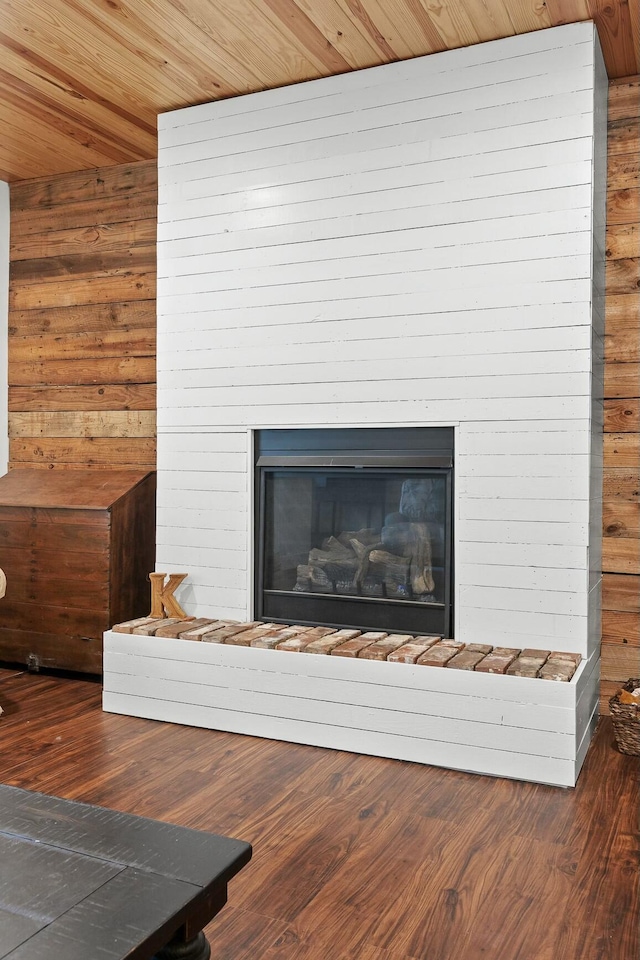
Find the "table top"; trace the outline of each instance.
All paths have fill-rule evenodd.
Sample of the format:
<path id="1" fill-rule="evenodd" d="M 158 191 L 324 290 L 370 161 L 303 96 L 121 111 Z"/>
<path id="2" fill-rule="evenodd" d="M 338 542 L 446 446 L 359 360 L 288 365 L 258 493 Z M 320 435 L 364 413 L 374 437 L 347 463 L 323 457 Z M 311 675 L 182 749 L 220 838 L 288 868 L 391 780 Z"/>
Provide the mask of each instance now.
<path id="1" fill-rule="evenodd" d="M 191 938 L 225 905 L 227 883 L 251 858 L 251 845 L 239 840 L 0 784 L 0 959 L 25 960 L 149 960 L 182 927 Z"/>

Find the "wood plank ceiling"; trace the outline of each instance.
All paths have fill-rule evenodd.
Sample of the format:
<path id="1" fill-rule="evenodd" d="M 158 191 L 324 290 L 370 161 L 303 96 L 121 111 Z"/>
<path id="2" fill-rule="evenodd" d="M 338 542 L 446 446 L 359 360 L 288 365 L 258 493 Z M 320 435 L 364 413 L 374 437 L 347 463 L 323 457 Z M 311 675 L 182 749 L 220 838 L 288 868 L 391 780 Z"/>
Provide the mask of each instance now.
<path id="1" fill-rule="evenodd" d="M 609 76 L 613 79 L 640 74 L 640 0 L 0 0 L 0 178 L 12 181 L 156 157 L 156 114 L 180 107 L 455 48 L 590 18 L 597 22 Z"/>

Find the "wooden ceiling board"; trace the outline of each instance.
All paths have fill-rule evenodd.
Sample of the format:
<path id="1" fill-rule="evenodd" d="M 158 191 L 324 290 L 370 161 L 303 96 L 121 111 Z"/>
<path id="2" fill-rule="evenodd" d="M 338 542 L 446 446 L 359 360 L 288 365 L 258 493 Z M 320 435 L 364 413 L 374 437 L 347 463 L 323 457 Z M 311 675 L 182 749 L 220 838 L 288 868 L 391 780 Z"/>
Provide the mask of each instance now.
<path id="1" fill-rule="evenodd" d="M 493 0 L 490 6 L 482 0 L 471 0 L 465 5 L 470 20 L 481 42 L 493 40 L 499 37 L 507 37 L 516 33 L 507 5 L 501 0 Z M 538 16 L 535 24 L 528 29 L 540 29 L 541 21 Z M 523 9 L 528 10 L 529 6 L 525 4 Z"/>
<path id="2" fill-rule="evenodd" d="M 145 126 L 141 121 L 134 121 L 100 102 L 77 96 L 72 98 L 56 89 L 57 84 L 37 70 L 32 70 L 28 81 L 20 78 L 21 61 L 17 55 L 4 47 L 3 52 L 3 63 L 0 72 L 0 98 L 5 101 L 20 97 L 29 104 L 31 113 L 36 105 L 60 114 L 76 126 L 85 126 L 106 142 L 109 146 L 123 149 L 129 153 L 139 150 L 154 150 L 156 141 L 156 121 Z"/>
<path id="3" fill-rule="evenodd" d="M 388 44 L 384 36 L 378 31 L 372 32 L 360 18 L 352 16 L 351 11 L 347 2 L 339 3 L 316 2 L 316 0 L 297 0 L 296 6 L 301 10 L 318 31 L 325 42 L 328 40 L 350 69 L 360 69 L 369 67 L 380 63 L 385 45 L 390 46 L 395 58 L 403 55 L 397 43 Z M 403 56 L 409 57 L 413 54 L 408 49 Z M 294 0 L 285 0 L 290 6 Z"/>
<path id="4" fill-rule="evenodd" d="M 145 123 L 154 123 L 157 109 L 167 98 L 177 95 L 185 79 L 175 51 L 169 61 L 153 47 L 154 21 L 150 16 L 145 31 L 139 30 L 135 38 L 123 28 L 123 20 L 116 15 L 115 7 L 110 22 L 100 25 L 95 13 L 98 5 L 89 0 L 83 0 L 84 12 L 77 8 L 73 0 L 36 0 L 26 6 L 22 0 L 1 0 L 0 18 L 4 31 L 17 43 L 22 38 L 26 61 L 33 55 L 57 68 L 63 67 L 70 79 L 67 94 L 93 97 L 100 96 L 107 103 L 120 105 L 132 116 L 139 116 Z M 28 27 L 24 26 L 25 17 L 34 7 L 39 8 L 39 14 Z M 81 83 L 80 89 L 75 88 L 78 78 Z"/>
<path id="5" fill-rule="evenodd" d="M 106 98 L 106 91 L 96 90 L 89 85 L 84 73 L 72 74 L 66 61 L 62 59 L 58 62 L 40 54 L 32 47 L 27 47 L 19 40 L 14 40 L 5 33 L 0 32 L 0 47 L 4 69 L 14 77 L 15 84 L 31 94 L 40 93 L 40 89 L 46 90 L 50 96 L 61 98 L 60 102 L 74 105 L 78 108 L 95 105 L 104 107 L 109 113 L 109 118 L 118 117 L 124 119 L 136 129 L 145 129 L 154 137 L 157 128 L 155 114 L 151 114 L 147 123 L 138 115 L 128 110 L 123 103 L 113 103 Z M 0 25 L 5 22 L 2 18 L 3 4 L 6 0 L 0 0 Z"/>
<path id="6" fill-rule="evenodd" d="M 27 0 L 0 0 L 0 177 L 12 182 L 156 157 L 156 115 L 168 110 L 501 38 L 571 22 L 593 19 L 598 27 L 609 77 L 614 80 L 640 74 L 640 3 L 636 0 Z"/>
<path id="7" fill-rule="evenodd" d="M 286 83 L 344 72 L 349 68 L 349 64 L 327 40 L 305 13 L 291 0 L 263 0 L 259 17 L 249 27 L 248 44 L 243 50 L 243 55 L 250 59 L 254 56 L 256 37 L 261 37 L 262 26 L 261 21 L 269 24 L 268 36 L 275 41 L 273 53 L 276 58 L 275 67 L 286 72 L 289 78 Z M 235 0 L 222 1 L 224 6 L 238 10 Z M 307 62 L 313 66 L 314 74 L 308 73 Z M 280 86 L 278 82 L 270 82 L 267 86 Z"/>
<path id="8" fill-rule="evenodd" d="M 485 40 L 496 39 L 486 18 L 476 10 L 476 16 L 482 26 L 480 31 L 477 30 L 472 18 L 470 8 L 471 4 L 455 2 L 457 0 L 444 0 L 440 3 L 431 3 L 427 4 L 428 13 L 447 49 L 452 49 L 476 44 Z M 485 33 L 484 39 L 480 34 Z"/>
<path id="9" fill-rule="evenodd" d="M 426 48 L 431 52 L 441 52 L 447 49 L 446 45 L 425 8 L 419 0 L 367 0 L 367 11 L 360 11 L 356 19 L 375 43 L 381 57 L 376 63 L 390 62 L 396 59 L 406 59 L 421 55 Z M 337 0 L 350 14 L 354 0 Z M 385 47 L 389 47 L 396 56 L 384 55 Z"/>
<path id="10" fill-rule="evenodd" d="M 547 3 L 536 0 L 525 0 L 521 3 L 515 3 L 510 0 L 505 0 L 505 6 L 515 34 L 521 34 L 551 27 L 552 23 Z"/>
<path id="11" fill-rule="evenodd" d="M 236 27 L 228 21 L 221 4 L 218 11 L 215 28 L 211 29 L 206 10 L 202 13 L 202 7 L 209 7 L 208 2 L 168 3 L 164 0 L 124 0 L 112 8 L 108 2 L 97 1 L 93 18 L 104 30 L 124 39 L 134 59 L 140 57 L 146 74 L 149 65 L 149 76 L 161 77 L 168 87 L 170 102 L 176 106 L 183 106 L 186 98 L 190 103 L 195 99 L 208 100 L 241 94 L 265 84 L 254 64 L 248 62 L 235 50 Z M 260 42 L 256 47 L 255 65 L 266 59 Z M 128 68 L 128 76 L 136 77 L 131 62 Z M 165 101 L 168 94 L 158 91 L 157 95 Z"/>
<path id="12" fill-rule="evenodd" d="M 96 124 L 90 117 L 82 115 L 57 104 L 48 97 L 41 97 L 37 100 L 30 96 L 14 92 L 7 84 L 3 84 L 3 71 L 0 70 L 0 84 L 3 88 L 2 107 L 7 111 L 10 120 L 15 120 L 16 116 L 20 116 L 23 122 L 28 122 L 29 126 L 49 128 L 48 141 L 49 149 L 75 155 L 76 134 L 80 128 L 84 131 L 82 145 L 87 167 L 112 164 L 121 164 L 131 160 L 131 152 L 136 150 L 134 138 L 119 142 L 116 136 L 110 136 L 109 126 Z"/>
<path id="13" fill-rule="evenodd" d="M 255 62 L 243 61 L 241 49 L 236 49 L 233 25 L 229 23 L 223 12 L 219 12 L 215 19 L 211 17 L 210 0 L 189 0 L 185 3 L 175 0 L 172 4 L 171 18 L 167 19 L 167 0 L 149 0 L 148 4 L 155 21 L 166 22 L 173 38 L 164 51 L 172 50 L 177 43 L 184 55 L 195 44 L 202 47 L 204 60 L 207 64 L 204 73 L 205 83 L 210 82 L 215 89 L 210 96 L 201 96 L 198 102 L 242 94 L 264 88 L 264 81 L 259 77 L 258 54 Z"/>
<path id="14" fill-rule="evenodd" d="M 33 178 L 80 168 L 112 164 L 114 160 L 97 160 L 98 154 L 85 146 L 88 133 L 82 127 L 83 142 L 77 143 L 75 137 L 80 135 L 80 130 L 74 132 L 74 137 L 70 138 L 59 131 L 54 122 L 46 122 L 42 111 L 38 111 L 36 102 L 29 102 L 29 108 L 17 107 L 10 102 L 10 98 L 0 97 L 0 127 L 2 134 L 0 141 L 0 167 L 5 167 L 13 172 L 14 164 L 24 164 L 30 171 Z"/>

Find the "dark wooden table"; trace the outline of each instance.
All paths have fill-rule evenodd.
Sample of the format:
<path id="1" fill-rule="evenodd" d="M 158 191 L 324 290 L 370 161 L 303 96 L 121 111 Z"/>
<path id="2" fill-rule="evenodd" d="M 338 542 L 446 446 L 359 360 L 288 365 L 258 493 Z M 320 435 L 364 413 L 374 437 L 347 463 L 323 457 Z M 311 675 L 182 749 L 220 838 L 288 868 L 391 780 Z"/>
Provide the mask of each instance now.
<path id="1" fill-rule="evenodd" d="M 201 930 L 226 903 L 228 882 L 251 858 L 251 845 L 238 840 L 8 786 L 0 784 L 0 957 L 12 960 L 166 960 L 208 960 L 210 948 Z"/>

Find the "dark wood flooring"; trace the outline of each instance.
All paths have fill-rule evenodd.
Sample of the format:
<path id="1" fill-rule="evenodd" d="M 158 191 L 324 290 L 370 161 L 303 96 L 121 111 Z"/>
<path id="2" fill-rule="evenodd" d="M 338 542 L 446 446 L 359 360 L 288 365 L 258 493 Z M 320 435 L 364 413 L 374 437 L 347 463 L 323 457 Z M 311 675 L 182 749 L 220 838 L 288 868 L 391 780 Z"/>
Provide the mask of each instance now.
<path id="1" fill-rule="evenodd" d="M 638 891 L 638 760 L 616 752 L 609 718 L 602 720 L 575 790 L 482 777 L 412 764 L 102 713 L 99 683 L 0 669 L 0 778 L 2 782 L 242 838 L 254 844 L 254 859 L 231 884 L 229 903 L 207 930 L 216 960 L 636 960 L 639 956 Z"/>

